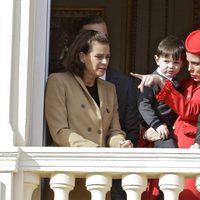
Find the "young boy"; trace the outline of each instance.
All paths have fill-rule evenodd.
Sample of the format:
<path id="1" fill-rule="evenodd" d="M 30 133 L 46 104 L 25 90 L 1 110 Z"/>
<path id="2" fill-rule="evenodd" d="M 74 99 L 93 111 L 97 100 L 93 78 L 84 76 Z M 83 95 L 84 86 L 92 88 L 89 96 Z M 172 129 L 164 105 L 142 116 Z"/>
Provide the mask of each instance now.
<path id="1" fill-rule="evenodd" d="M 145 129 L 147 129 L 143 137 L 146 140 L 154 142 L 154 147 L 159 148 L 176 148 L 177 146 L 176 140 L 173 133 L 173 126 L 175 121 L 177 117 L 177 114 L 163 102 L 159 102 L 155 99 L 155 95 L 159 89 L 157 85 L 154 85 L 150 87 L 145 87 L 143 91 L 139 96 L 139 111 L 144 121 L 142 124 Z M 172 81 L 175 88 L 179 91 L 181 90 L 179 83 L 177 80 L 176 75 L 178 74 L 186 59 L 186 55 L 183 41 L 176 37 L 171 35 L 172 36 L 168 36 L 161 41 L 158 46 L 157 51 L 154 57 L 157 65 L 158 65 L 157 69 L 152 74 L 157 74 L 163 77 L 163 79 L 167 79 Z"/>

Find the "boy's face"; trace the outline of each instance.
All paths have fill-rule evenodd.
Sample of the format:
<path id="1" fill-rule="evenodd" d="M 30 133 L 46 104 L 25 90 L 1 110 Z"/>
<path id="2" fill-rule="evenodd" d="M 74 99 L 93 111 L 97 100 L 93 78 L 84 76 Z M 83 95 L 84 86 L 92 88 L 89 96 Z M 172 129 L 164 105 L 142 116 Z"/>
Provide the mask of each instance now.
<path id="1" fill-rule="evenodd" d="M 155 60 L 157 64 L 158 65 L 161 72 L 168 78 L 172 78 L 178 74 L 183 64 L 183 62 L 180 58 L 177 60 L 175 60 L 171 57 L 166 57 L 160 56 L 159 58 L 156 54 L 155 56 Z"/>

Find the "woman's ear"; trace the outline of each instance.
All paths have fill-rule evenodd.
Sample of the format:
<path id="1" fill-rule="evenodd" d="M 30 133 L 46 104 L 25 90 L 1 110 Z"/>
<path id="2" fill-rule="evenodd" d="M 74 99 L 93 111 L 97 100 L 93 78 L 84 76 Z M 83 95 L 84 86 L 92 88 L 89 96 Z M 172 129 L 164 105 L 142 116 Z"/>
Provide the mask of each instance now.
<path id="1" fill-rule="evenodd" d="M 159 57 L 156 55 L 154 55 L 154 58 L 157 65 L 159 65 Z"/>
<path id="2" fill-rule="evenodd" d="M 85 63 L 85 53 L 84 52 L 80 52 L 79 54 L 79 58 L 82 63 Z"/>

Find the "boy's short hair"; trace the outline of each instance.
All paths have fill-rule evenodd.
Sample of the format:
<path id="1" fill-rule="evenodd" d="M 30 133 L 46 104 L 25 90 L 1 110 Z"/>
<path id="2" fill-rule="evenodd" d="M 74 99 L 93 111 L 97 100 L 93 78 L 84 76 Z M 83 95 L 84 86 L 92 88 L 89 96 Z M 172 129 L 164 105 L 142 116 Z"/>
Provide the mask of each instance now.
<path id="1" fill-rule="evenodd" d="M 181 60 L 185 61 L 186 59 L 186 53 L 184 44 L 183 40 L 182 40 L 176 36 L 170 35 L 161 40 L 160 42 L 157 49 L 156 54 L 159 58 L 160 56 L 167 57 L 171 57 L 175 60 L 181 59 Z"/>

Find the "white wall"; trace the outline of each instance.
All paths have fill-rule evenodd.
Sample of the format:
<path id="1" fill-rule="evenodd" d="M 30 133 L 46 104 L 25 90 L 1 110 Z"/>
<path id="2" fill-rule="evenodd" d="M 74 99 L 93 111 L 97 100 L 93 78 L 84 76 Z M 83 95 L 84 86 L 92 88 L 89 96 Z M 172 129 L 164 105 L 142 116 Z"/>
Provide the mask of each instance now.
<path id="1" fill-rule="evenodd" d="M 50 0 L 0 0 L 0 71 L 0 89 L 1 93 L 0 104 L 0 146 L 11 146 L 42 145 L 43 133 L 43 119 L 44 95 L 46 76 L 48 48 L 48 24 L 50 8 Z"/>

